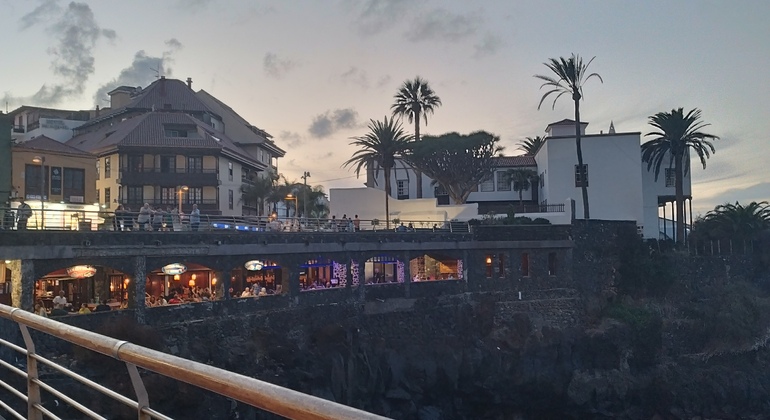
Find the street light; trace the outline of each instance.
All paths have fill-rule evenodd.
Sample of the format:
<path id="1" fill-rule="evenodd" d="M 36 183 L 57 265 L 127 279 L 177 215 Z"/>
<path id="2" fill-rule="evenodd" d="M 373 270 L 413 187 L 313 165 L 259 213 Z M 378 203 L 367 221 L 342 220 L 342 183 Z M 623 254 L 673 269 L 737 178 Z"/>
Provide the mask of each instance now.
<path id="1" fill-rule="evenodd" d="M 179 197 L 178 200 L 178 212 L 181 216 L 182 212 L 182 197 L 184 192 L 189 190 L 189 186 L 178 186 L 177 188 Z"/>
<path id="2" fill-rule="evenodd" d="M 295 202 L 295 216 L 296 218 L 298 203 L 298 201 L 297 197 L 293 196 L 294 195 L 290 193 L 284 198 L 287 200 L 294 200 Z M 288 216 L 288 206 L 287 208 L 287 218 Z"/>
<path id="3" fill-rule="evenodd" d="M 307 208 L 307 199 L 308 191 L 307 182 L 307 178 L 311 176 L 310 172 L 306 171 L 305 171 L 301 177 L 304 181 L 303 198 L 303 216 L 307 219 L 308 215 Z"/>
<path id="4" fill-rule="evenodd" d="M 33 163 L 36 163 L 40 165 L 40 191 L 41 213 L 41 230 L 44 229 L 45 216 L 44 209 L 44 199 L 45 177 L 45 157 L 41 155 L 33 157 Z"/>

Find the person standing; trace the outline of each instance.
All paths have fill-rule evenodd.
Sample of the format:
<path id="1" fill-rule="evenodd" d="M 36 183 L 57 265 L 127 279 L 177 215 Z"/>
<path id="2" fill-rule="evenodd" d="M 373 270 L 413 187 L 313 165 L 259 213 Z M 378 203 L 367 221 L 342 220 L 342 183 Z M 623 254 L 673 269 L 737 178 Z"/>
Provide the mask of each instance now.
<path id="1" fill-rule="evenodd" d="M 360 220 L 358 215 L 356 214 L 353 220 L 354 231 L 357 232 L 361 231 L 360 230 Z"/>
<path id="2" fill-rule="evenodd" d="M 200 223 L 200 211 L 198 208 L 197 204 L 193 204 L 193 206 L 192 210 L 190 214 L 190 223 L 192 231 L 198 231 Z"/>
<path id="3" fill-rule="evenodd" d="M 149 203 L 145 203 L 143 207 L 140 210 L 137 220 L 139 226 L 139 230 L 151 230 L 150 224 L 151 224 L 152 213 L 152 209 L 150 208 Z"/>
<path id="4" fill-rule="evenodd" d="M 17 226 L 18 230 L 27 230 L 27 225 L 28 220 L 32 215 L 32 211 L 29 205 L 21 198 L 20 204 L 17 210 L 18 218 Z"/>

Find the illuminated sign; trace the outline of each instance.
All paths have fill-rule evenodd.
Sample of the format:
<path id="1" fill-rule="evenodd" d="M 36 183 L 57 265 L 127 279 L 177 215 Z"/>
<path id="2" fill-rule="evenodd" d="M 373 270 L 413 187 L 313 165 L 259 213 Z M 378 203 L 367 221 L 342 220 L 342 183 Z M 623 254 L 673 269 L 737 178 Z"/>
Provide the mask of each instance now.
<path id="1" fill-rule="evenodd" d="M 78 265 L 67 268 L 67 272 L 68 276 L 76 279 L 80 279 L 84 278 L 93 277 L 96 271 L 95 267 L 88 265 Z"/>
<path id="2" fill-rule="evenodd" d="M 174 263 L 166 265 L 162 268 L 162 272 L 167 275 L 176 275 L 181 274 L 187 271 L 187 267 L 184 265 L 180 263 Z"/>
<path id="3" fill-rule="evenodd" d="M 244 266 L 247 270 L 252 271 L 256 271 L 260 270 L 264 267 L 264 263 L 262 261 L 258 260 L 250 260 L 244 264 Z"/>

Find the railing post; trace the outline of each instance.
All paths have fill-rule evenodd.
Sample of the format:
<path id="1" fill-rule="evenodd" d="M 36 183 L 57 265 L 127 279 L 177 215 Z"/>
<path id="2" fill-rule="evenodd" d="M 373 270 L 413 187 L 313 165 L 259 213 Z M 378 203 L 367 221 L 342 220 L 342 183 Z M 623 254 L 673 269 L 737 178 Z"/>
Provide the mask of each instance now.
<path id="1" fill-rule="evenodd" d="M 142 412 L 142 408 L 149 408 L 150 406 L 148 394 L 142 380 L 137 368 L 134 364 L 126 363 L 127 369 L 137 398 L 138 406 L 137 415 L 138 413 L 138 420 L 151 420 L 151 415 Z"/>
<path id="2" fill-rule="evenodd" d="M 40 387 L 33 381 L 38 379 L 37 360 L 33 357 L 35 354 L 35 346 L 28 329 L 25 325 L 18 323 L 23 337 L 27 351 L 27 412 L 28 410 L 27 418 L 30 420 L 42 420 L 43 416 L 36 406 L 41 404 Z"/>

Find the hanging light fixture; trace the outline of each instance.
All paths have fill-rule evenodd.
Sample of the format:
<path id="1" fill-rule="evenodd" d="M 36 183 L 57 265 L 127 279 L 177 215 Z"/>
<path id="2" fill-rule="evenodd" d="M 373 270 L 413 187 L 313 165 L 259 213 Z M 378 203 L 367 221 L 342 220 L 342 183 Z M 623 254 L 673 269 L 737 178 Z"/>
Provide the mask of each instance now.
<path id="1" fill-rule="evenodd" d="M 175 274 L 173 277 L 173 278 L 175 281 L 179 281 L 180 280 L 180 276 L 179 274 Z"/>
<path id="2" fill-rule="evenodd" d="M 196 280 L 197 279 L 197 275 L 193 273 L 191 276 L 192 281 L 193 280 Z"/>
<path id="3" fill-rule="evenodd" d="M 194 287 L 195 285 L 195 280 L 194 280 L 191 278 L 188 283 L 188 284 L 190 287 Z"/>
<path id="4" fill-rule="evenodd" d="M 213 285 L 216 285 L 217 281 L 217 278 L 215 277 L 213 277 L 211 281 L 212 286 Z"/>

